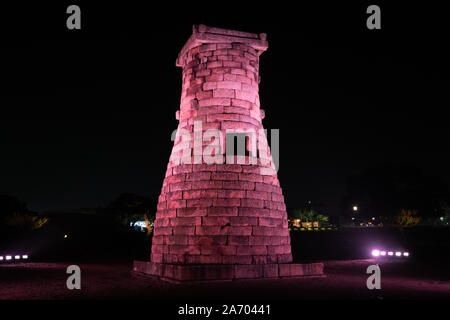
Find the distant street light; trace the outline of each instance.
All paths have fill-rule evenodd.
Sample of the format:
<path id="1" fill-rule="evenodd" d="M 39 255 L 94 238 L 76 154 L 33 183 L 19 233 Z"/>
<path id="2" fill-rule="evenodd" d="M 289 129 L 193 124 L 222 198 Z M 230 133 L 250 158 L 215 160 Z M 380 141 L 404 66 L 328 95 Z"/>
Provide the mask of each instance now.
<path id="1" fill-rule="evenodd" d="M 358 206 L 354 205 L 356 206 L 353 206 L 353 211 L 356 211 L 354 212 L 358 211 Z"/>

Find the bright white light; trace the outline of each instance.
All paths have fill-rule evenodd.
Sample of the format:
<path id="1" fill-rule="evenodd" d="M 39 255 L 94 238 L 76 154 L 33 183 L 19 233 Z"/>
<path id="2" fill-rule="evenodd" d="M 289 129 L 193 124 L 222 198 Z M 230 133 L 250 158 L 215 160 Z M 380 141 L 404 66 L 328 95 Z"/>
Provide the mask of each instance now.
<path id="1" fill-rule="evenodd" d="M 372 251 L 372 256 L 377 257 L 380 255 L 380 251 L 375 249 L 375 250 Z"/>
<path id="2" fill-rule="evenodd" d="M 358 211 L 358 206 L 354 205 L 356 206 L 353 206 L 353 211 Z"/>
<path id="3" fill-rule="evenodd" d="M 6 255 L 6 260 L 12 260 L 12 256 L 8 255 L 7 257 Z"/>
<path id="4" fill-rule="evenodd" d="M 3 261 L 4 259 L 4 257 L 2 256 L 0 256 L 0 261 Z"/>
<path id="5" fill-rule="evenodd" d="M 20 255 L 15 255 L 15 260 L 20 260 Z"/>
<path id="6" fill-rule="evenodd" d="M 142 228 L 146 227 L 146 222 L 144 221 L 136 221 L 134 224 L 134 226 L 142 227 Z"/>
<path id="7" fill-rule="evenodd" d="M 22 259 L 28 259 L 28 255 L 22 255 Z"/>
<path id="8" fill-rule="evenodd" d="M 403 254 L 401 252 L 397 252 L 394 254 L 398 257 L 399 257 Z"/>
<path id="9" fill-rule="evenodd" d="M 404 251 L 403 256 L 408 257 L 409 257 L 409 252 L 405 252 Z"/>
<path id="10" fill-rule="evenodd" d="M 355 220 L 354 216 L 353 218 L 352 216 L 352 220 Z"/>
<path id="11" fill-rule="evenodd" d="M 375 220 L 375 217 L 372 217 L 372 220 Z"/>
<path id="12" fill-rule="evenodd" d="M 66 234 L 65 233 L 64 238 L 68 238 L 68 235 Z"/>
<path id="13" fill-rule="evenodd" d="M 380 254 L 381 256 L 385 256 L 386 255 L 386 251 L 381 251 Z"/>
<path id="14" fill-rule="evenodd" d="M 389 256 L 393 256 L 394 253 L 391 251 L 389 251 L 388 254 Z"/>

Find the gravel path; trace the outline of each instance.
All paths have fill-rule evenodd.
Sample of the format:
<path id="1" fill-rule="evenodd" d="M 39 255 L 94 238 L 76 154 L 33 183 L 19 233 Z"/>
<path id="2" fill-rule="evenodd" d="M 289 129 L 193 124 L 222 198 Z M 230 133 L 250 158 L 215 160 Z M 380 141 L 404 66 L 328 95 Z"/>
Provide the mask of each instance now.
<path id="1" fill-rule="evenodd" d="M 0 265 L 0 299 L 135 299 L 188 300 L 199 299 L 204 300 L 251 299 L 278 299 L 282 300 L 297 299 L 450 299 L 450 281 L 447 270 L 436 269 L 432 266 L 422 266 L 409 263 L 389 263 L 381 264 L 381 290 L 367 290 L 366 285 L 366 267 L 375 262 L 370 260 L 353 260 L 349 261 L 326 261 L 326 277 L 266 280 L 242 280 L 231 282 L 220 282 L 188 284 L 179 285 L 162 281 L 152 277 L 131 273 L 131 263 L 79 263 L 82 273 L 82 290 L 67 290 L 66 285 L 66 269 L 69 263 L 36 263 Z"/>

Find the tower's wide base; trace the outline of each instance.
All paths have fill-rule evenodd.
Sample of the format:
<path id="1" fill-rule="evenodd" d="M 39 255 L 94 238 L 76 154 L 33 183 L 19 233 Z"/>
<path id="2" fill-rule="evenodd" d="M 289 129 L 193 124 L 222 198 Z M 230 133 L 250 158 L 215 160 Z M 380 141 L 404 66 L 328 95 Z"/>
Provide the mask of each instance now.
<path id="1" fill-rule="evenodd" d="M 165 264 L 143 261 L 134 261 L 133 270 L 135 272 L 156 276 L 163 280 L 179 282 L 188 281 L 205 281 L 217 280 L 228 281 L 240 279 L 284 278 L 293 277 L 322 276 L 324 263 L 315 263 L 299 264 L 295 263 L 289 264 L 265 264 L 243 265 L 187 265 Z"/>

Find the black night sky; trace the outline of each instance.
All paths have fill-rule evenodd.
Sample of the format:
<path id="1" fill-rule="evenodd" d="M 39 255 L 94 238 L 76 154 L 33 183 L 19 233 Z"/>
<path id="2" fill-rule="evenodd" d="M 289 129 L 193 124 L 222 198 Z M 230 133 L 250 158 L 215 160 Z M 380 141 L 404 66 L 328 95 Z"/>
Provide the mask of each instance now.
<path id="1" fill-rule="evenodd" d="M 336 214 L 349 177 L 371 167 L 387 163 L 411 164 L 420 168 L 428 175 L 440 177 L 450 184 L 450 152 L 448 147 L 447 78 L 443 71 L 448 55 L 444 48 L 447 41 L 443 28 L 444 20 L 436 17 L 440 10 L 434 9 L 432 19 L 426 9 L 410 6 L 382 7 L 382 30 L 370 31 L 365 28 L 365 5 L 329 6 L 325 5 L 269 8 L 261 2 L 235 14 L 236 8 L 214 9 L 197 6 L 184 8 L 174 4 L 172 8 L 141 7 L 129 4 L 93 7 L 81 1 L 82 30 L 78 32 L 65 29 L 65 5 L 2 8 L 1 45 L 3 83 L 0 96 L 0 193 L 17 196 L 34 210 L 73 210 L 104 205 L 125 191 L 158 198 L 172 145 L 170 135 L 177 125 L 175 117 L 181 90 L 181 69 L 175 67 L 176 56 L 191 33 L 194 23 L 268 34 L 269 48 L 261 57 L 261 107 L 266 110 L 265 128 L 280 128 L 281 156 L 279 176 L 288 207 L 300 206 L 308 200 L 323 204 L 331 214 Z"/>

